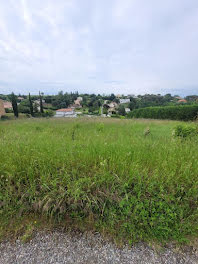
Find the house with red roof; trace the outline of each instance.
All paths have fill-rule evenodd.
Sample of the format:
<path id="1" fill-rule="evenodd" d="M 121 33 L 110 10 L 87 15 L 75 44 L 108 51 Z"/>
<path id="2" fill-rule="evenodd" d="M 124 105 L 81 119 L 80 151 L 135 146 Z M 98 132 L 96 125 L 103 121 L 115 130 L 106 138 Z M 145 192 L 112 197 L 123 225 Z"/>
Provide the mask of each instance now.
<path id="1" fill-rule="evenodd" d="M 12 108 L 12 103 L 8 101 L 3 101 L 4 107 L 4 109 L 8 109 L 11 110 Z"/>
<path id="2" fill-rule="evenodd" d="M 76 117 L 77 115 L 74 110 L 75 109 L 69 108 L 64 108 L 56 110 L 56 114 L 55 117 Z"/>
<path id="3" fill-rule="evenodd" d="M 187 100 L 183 99 L 181 99 L 176 102 L 178 103 L 187 103 Z"/>

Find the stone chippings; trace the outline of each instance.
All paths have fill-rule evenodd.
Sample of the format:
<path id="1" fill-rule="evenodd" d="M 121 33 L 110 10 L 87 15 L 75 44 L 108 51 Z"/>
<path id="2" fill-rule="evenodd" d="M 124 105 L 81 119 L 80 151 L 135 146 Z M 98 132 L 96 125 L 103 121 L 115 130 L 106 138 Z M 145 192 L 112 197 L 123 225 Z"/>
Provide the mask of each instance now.
<path id="1" fill-rule="evenodd" d="M 198 264 L 198 253 L 195 249 L 187 250 L 184 252 L 176 252 L 172 246 L 168 247 L 158 252 L 146 245 L 142 243 L 129 247 L 118 248 L 111 242 L 104 241 L 98 233 L 94 234 L 90 233 L 65 233 L 58 231 L 51 232 L 38 232 L 34 235 L 33 239 L 26 243 L 23 243 L 19 240 L 13 243 L 6 241 L 0 243 L 0 264 L 33 264 L 37 263 L 41 264 L 44 263 L 48 264 L 52 263 L 62 264 L 60 263 L 75 264 L 129 264 L 159 264 Z"/>

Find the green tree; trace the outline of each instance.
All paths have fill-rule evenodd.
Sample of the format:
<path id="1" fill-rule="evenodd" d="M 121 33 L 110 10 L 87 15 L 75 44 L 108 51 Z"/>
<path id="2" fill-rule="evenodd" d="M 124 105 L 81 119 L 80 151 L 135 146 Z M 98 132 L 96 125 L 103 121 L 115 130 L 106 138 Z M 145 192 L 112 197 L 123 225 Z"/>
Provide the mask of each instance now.
<path id="1" fill-rule="evenodd" d="M 173 100 L 173 98 L 170 93 L 166 94 L 164 96 L 164 101 L 167 102 L 171 102 L 169 101 Z"/>
<path id="2" fill-rule="evenodd" d="M 120 103 L 118 102 L 120 102 L 118 98 L 114 98 L 113 101 L 114 102 L 118 104 Z"/>
<path id="3" fill-rule="evenodd" d="M 130 97 L 130 100 L 129 107 L 131 111 L 136 108 L 136 99 L 132 97 Z"/>
<path id="4" fill-rule="evenodd" d="M 43 106 L 42 96 L 40 92 L 39 90 L 39 92 L 40 106 L 40 113 L 44 113 Z"/>
<path id="5" fill-rule="evenodd" d="M 24 99 L 18 106 L 18 111 L 19 113 L 30 114 L 30 106 L 29 99 Z"/>
<path id="6" fill-rule="evenodd" d="M 18 118 L 18 109 L 16 97 L 14 93 L 11 94 L 11 99 L 13 111 L 16 118 Z"/>
<path id="7" fill-rule="evenodd" d="M 108 109 L 105 107 L 103 107 L 103 114 L 107 114 L 106 115 L 108 114 Z"/>
<path id="8" fill-rule="evenodd" d="M 124 116 L 126 115 L 125 107 L 122 105 L 121 104 L 118 108 L 118 114 Z"/>
<path id="9" fill-rule="evenodd" d="M 32 117 L 34 116 L 33 107 L 33 105 L 30 94 L 29 92 L 29 103 L 30 109 L 30 113 Z"/>

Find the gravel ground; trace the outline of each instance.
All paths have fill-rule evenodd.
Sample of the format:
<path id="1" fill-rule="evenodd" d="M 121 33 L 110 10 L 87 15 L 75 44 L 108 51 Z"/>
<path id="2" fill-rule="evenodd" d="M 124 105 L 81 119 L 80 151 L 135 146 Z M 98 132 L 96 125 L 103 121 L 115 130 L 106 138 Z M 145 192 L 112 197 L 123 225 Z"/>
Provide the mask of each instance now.
<path id="1" fill-rule="evenodd" d="M 124 264 L 128 263 L 143 264 L 184 264 L 182 263 L 191 264 L 198 264 L 198 252 L 192 249 L 185 250 L 185 253 L 178 253 L 171 247 L 165 248 L 159 252 L 154 251 L 153 249 L 141 243 L 130 248 L 126 247 L 119 249 L 112 243 L 104 241 L 99 234 L 86 233 L 80 234 L 63 233 L 58 231 L 54 231 L 52 232 L 39 232 L 35 234 L 33 239 L 27 243 L 23 243 L 18 240 L 15 243 L 5 242 L 0 243 L 0 264 L 5 264 L 10 263 L 15 264 L 30 264 L 37 263 L 41 264 L 45 263 L 49 264 L 49 263 L 86 264 Z"/>

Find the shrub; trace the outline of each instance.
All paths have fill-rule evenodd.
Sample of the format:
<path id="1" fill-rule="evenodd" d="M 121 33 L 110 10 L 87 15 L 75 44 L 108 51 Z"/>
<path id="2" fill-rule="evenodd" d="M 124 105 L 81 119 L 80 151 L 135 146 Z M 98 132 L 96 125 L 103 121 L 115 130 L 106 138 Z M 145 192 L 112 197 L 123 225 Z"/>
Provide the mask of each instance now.
<path id="1" fill-rule="evenodd" d="M 10 117 L 3 115 L 5 116 L 1 116 L 0 120 L 4 120 L 2 121 L 7 120 L 10 119 L 8 118 Z"/>
<path id="2" fill-rule="evenodd" d="M 118 114 L 122 116 L 125 116 L 126 114 L 125 107 L 122 105 L 120 105 L 118 109 Z"/>
<path id="3" fill-rule="evenodd" d="M 184 138 L 193 136 L 198 135 L 198 130 L 196 126 L 188 125 L 178 125 L 174 128 L 173 132 L 173 136 L 177 137 L 181 137 Z"/>
<path id="4" fill-rule="evenodd" d="M 30 110 L 29 106 L 23 105 L 24 104 L 20 104 L 18 107 L 19 113 L 30 114 Z"/>
<path id="5" fill-rule="evenodd" d="M 40 112 L 34 114 L 35 117 L 53 117 L 54 115 L 54 111 L 50 110 L 46 110 L 44 113 L 40 113 Z"/>
<path id="6" fill-rule="evenodd" d="M 185 121 L 194 120 L 197 118 L 198 112 L 198 105 L 183 105 L 181 106 L 175 106 L 155 107 L 149 107 L 137 109 L 134 110 L 128 114 L 128 117 L 133 118 L 142 118 L 161 119 L 181 120 Z"/>
<path id="7" fill-rule="evenodd" d="M 119 118 L 120 117 L 119 114 L 112 114 L 111 117 L 114 118 Z"/>
<path id="8" fill-rule="evenodd" d="M 54 116 L 54 112 L 53 111 L 49 109 L 50 110 L 46 110 L 43 114 L 44 117 L 50 117 Z"/>
<path id="9" fill-rule="evenodd" d="M 13 110 L 11 109 L 6 108 L 5 111 L 7 113 L 13 113 Z"/>

